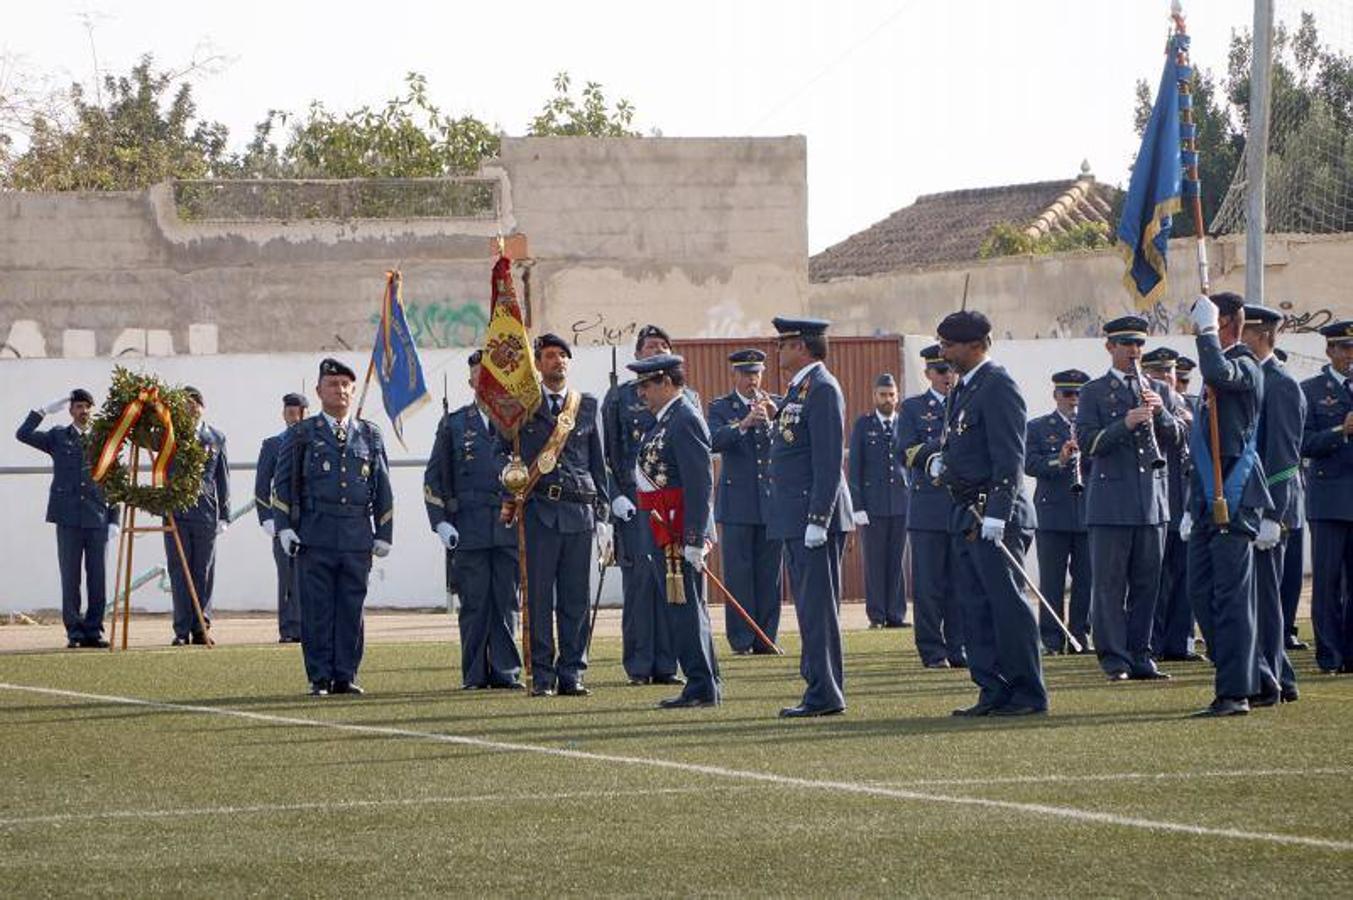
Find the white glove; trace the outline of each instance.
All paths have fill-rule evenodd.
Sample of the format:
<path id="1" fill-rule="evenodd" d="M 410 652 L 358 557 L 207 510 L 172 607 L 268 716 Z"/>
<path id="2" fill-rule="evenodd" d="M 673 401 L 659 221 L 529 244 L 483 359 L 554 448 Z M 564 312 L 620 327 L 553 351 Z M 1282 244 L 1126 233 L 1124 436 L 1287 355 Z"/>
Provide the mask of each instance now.
<path id="1" fill-rule="evenodd" d="M 825 527 L 815 524 L 808 524 L 805 529 L 804 542 L 806 548 L 813 549 L 824 546 L 827 539 L 827 531 Z"/>
<path id="2" fill-rule="evenodd" d="M 276 523 L 270 518 L 264 520 L 261 526 L 270 538 L 274 537 L 276 534 Z"/>
<path id="3" fill-rule="evenodd" d="M 611 504 L 611 509 L 614 515 L 622 521 L 629 522 L 636 514 L 636 506 L 623 494 L 616 497 Z"/>
<path id="4" fill-rule="evenodd" d="M 216 530 L 216 535 L 218 536 L 224 533 L 229 526 L 229 521 L 222 519 L 217 521 Z"/>
<path id="5" fill-rule="evenodd" d="M 599 556 L 604 559 L 610 558 L 613 552 L 614 544 L 613 528 L 609 523 L 603 522 L 596 523 L 595 538 Z"/>
<path id="6" fill-rule="evenodd" d="M 853 512 L 853 520 L 855 525 L 860 526 L 867 526 L 870 522 L 867 511 L 861 510 L 857 510 Z"/>
<path id="7" fill-rule="evenodd" d="M 1219 319 L 1219 311 L 1216 305 L 1205 295 L 1200 295 L 1195 301 L 1190 310 L 1190 317 L 1199 332 L 1217 328 Z"/>
<path id="8" fill-rule="evenodd" d="M 459 540 L 459 535 L 457 529 L 449 522 L 443 521 L 436 526 L 436 533 L 447 550 L 454 550 L 458 544 Z"/>
<path id="9" fill-rule="evenodd" d="M 117 523 L 109 523 L 108 527 L 107 536 L 108 543 L 111 545 L 115 545 L 119 537 L 120 527 Z"/>
<path id="10" fill-rule="evenodd" d="M 1179 534 L 1181 541 L 1187 542 L 1190 536 L 1193 522 L 1190 512 L 1186 511 L 1182 515 L 1179 527 Z"/>
<path id="11" fill-rule="evenodd" d="M 942 456 L 937 453 L 931 457 L 927 463 L 926 470 L 929 477 L 933 480 L 939 479 L 944 469 Z"/>
<path id="12" fill-rule="evenodd" d="M 981 525 L 981 539 L 993 542 L 1000 542 L 1003 538 L 1006 524 L 1005 520 L 991 517 L 983 517 Z"/>
<path id="13" fill-rule="evenodd" d="M 1273 520 L 1263 519 L 1260 525 L 1259 532 L 1254 545 L 1256 550 L 1265 551 L 1271 550 L 1277 546 L 1281 538 L 1281 527 L 1279 522 Z"/>
<path id="14" fill-rule="evenodd" d="M 40 410 L 44 415 L 51 415 L 69 407 L 70 403 L 70 395 L 68 394 L 56 399 L 55 399 L 43 406 Z"/>
<path id="15" fill-rule="evenodd" d="M 705 564 L 705 548 L 701 546 L 686 545 L 683 550 L 683 555 L 687 563 L 697 572 L 703 571 Z"/>
<path id="16" fill-rule="evenodd" d="M 300 539 L 296 532 L 289 527 L 276 534 L 282 549 L 285 554 L 290 557 L 294 557 L 298 551 L 300 546 Z"/>
<path id="17" fill-rule="evenodd" d="M 378 539 L 373 542 L 372 552 L 374 556 L 382 558 L 388 556 L 391 550 L 391 543 Z"/>

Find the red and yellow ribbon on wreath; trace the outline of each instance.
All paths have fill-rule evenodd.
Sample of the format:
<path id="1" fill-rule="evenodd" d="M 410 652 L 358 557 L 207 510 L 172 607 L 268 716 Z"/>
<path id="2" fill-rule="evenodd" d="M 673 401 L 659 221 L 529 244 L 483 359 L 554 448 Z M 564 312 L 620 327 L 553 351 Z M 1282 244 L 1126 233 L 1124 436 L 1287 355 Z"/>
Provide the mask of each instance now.
<path id="1" fill-rule="evenodd" d="M 158 488 L 167 485 L 169 468 L 178 447 L 169 407 L 160 399 L 158 387 L 140 389 L 138 396 L 124 408 L 113 430 L 101 449 L 91 477 L 100 484 L 107 476 L 118 459 L 120 449 L 148 406 L 158 418 L 164 429 L 164 439 L 154 458 L 151 473 L 151 485 Z"/>

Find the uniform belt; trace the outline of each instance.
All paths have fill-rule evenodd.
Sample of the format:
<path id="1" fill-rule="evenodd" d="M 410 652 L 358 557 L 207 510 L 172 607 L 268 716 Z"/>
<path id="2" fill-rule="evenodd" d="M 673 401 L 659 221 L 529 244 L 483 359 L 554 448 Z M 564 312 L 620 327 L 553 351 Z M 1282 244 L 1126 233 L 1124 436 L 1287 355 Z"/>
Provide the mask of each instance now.
<path id="1" fill-rule="evenodd" d="M 464 490 L 456 493 L 454 497 L 449 500 L 447 505 L 449 511 L 454 511 L 471 506 L 486 506 L 497 507 L 511 496 L 504 492 L 484 490 Z"/>
<path id="2" fill-rule="evenodd" d="M 346 504 L 315 500 L 307 502 L 304 507 L 306 510 L 341 517 L 365 517 L 370 515 L 367 504 Z"/>
<path id="3" fill-rule="evenodd" d="M 580 490 L 567 488 L 557 484 L 552 484 L 545 486 L 538 486 L 531 497 L 556 502 L 591 504 L 597 496 L 595 491 Z"/>

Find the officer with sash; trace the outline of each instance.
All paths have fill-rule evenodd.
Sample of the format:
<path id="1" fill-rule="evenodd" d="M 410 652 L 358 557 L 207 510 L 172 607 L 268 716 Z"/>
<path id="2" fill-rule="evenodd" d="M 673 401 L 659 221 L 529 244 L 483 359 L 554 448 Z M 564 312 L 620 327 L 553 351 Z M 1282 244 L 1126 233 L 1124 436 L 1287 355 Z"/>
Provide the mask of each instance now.
<path id="1" fill-rule="evenodd" d="M 773 423 L 771 457 L 773 488 L 770 538 L 783 540 L 801 638 L 800 673 L 807 685 L 800 703 L 780 709 L 780 717 L 792 718 L 833 715 L 845 711 L 843 653 L 839 616 L 842 556 L 846 533 L 853 530 L 851 505 L 843 471 L 845 399 L 837 381 L 824 364 L 829 350 L 826 332 L 830 323 L 822 319 L 776 317 L 771 321 L 778 334 L 778 360 L 781 370 L 790 376 L 787 392 Z"/>
<path id="2" fill-rule="evenodd" d="M 1064 613 L 1068 567 L 1071 575 L 1070 616 L 1065 626 L 1086 649 L 1091 613 L 1091 577 L 1088 539 L 1085 522 L 1083 461 L 1073 431 L 1081 388 L 1091 379 L 1081 370 L 1069 369 L 1052 374 L 1054 412 L 1028 420 L 1024 473 L 1036 479 L 1034 502 L 1037 517 L 1036 546 L 1041 592 L 1061 617 Z M 1039 614 L 1041 642 L 1045 652 L 1053 654 L 1066 653 L 1068 646 L 1060 625 L 1040 605 Z"/>
<path id="3" fill-rule="evenodd" d="M 906 599 L 903 559 L 906 538 L 907 480 L 903 454 L 899 451 L 898 392 L 896 380 L 891 373 L 882 373 L 875 382 L 873 411 L 858 418 L 852 429 L 848 461 L 848 480 L 854 511 L 854 523 L 862 532 L 866 584 L 866 612 L 871 628 L 906 627 Z"/>
<path id="4" fill-rule="evenodd" d="M 720 470 L 715 495 L 714 516 L 722 531 L 720 545 L 723 578 L 729 590 L 767 636 L 776 641 L 781 610 L 781 577 L 782 541 L 768 537 L 771 509 L 770 455 L 772 420 L 782 398 L 761 390 L 766 354 L 758 349 L 742 349 L 729 355 L 734 381 L 734 390 L 711 401 L 707 416 L 712 451 L 720 455 Z M 770 653 L 729 605 L 725 605 L 726 637 L 735 654 Z"/>
<path id="5" fill-rule="evenodd" d="M 301 616 L 297 568 L 293 560 L 284 553 L 276 537 L 276 523 L 273 517 L 272 490 L 279 450 L 289 429 L 304 418 L 308 407 L 308 400 L 302 394 L 288 393 L 283 396 L 282 417 L 286 427 L 282 431 L 263 440 L 258 459 L 255 482 L 255 503 L 260 525 L 270 539 L 277 577 L 277 611 L 280 643 L 295 643 L 301 640 Z"/>
<path id="6" fill-rule="evenodd" d="M 929 389 L 903 401 L 899 418 L 899 444 L 912 475 L 909 480 L 907 524 L 911 553 L 911 581 L 914 599 L 915 644 L 923 664 L 929 668 L 966 667 L 961 611 L 953 584 L 949 532 L 953 506 L 948 491 L 919 468 L 926 449 L 937 450 L 942 436 L 947 397 L 957 377 L 942 355 L 939 344 L 931 344 L 920 352 Z"/>
<path id="7" fill-rule="evenodd" d="M 364 648 L 363 608 L 373 556 L 384 557 L 390 553 L 393 533 L 393 501 L 388 462 L 380 430 L 372 422 L 354 417 L 351 408 L 356 377 L 351 367 L 328 357 L 320 363 L 317 390 L 322 408 L 320 414 L 304 419 L 287 432 L 279 457 L 273 486 L 278 538 L 284 551 L 298 562 L 302 613 L 302 648 L 312 696 L 365 693 L 356 680 Z"/>
<path id="8" fill-rule="evenodd" d="M 1194 627 L 1192 607 L 1187 591 L 1187 547 L 1178 534 L 1185 507 L 1186 489 L 1191 477 L 1191 456 L 1186 440 L 1162 450 L 1167 461 L 1169 522 L 1166 534 L 1159 587 L 1153 620 L 1151 646 L 1153 659 L 1172 661 L 1201 661 L 1202 657 L 1194 651 Z M 1186 435 L 1193 422 L 1193 408 L 1189 398 L 1179 392 L 1177 370 L 1179 354 L 1171 348 L 1161 347 L 1145 353 L 1140 361 L 1143 372 L 1169 389 L 1175 406 L 1175 414 Z"/>
<path id="9" fill-rule="evenodd" d="M 1275 353 L 1277 331 L 1283 319 L 1282 313 L 1264 306 L 1246 305 L 1242 341 L 1258 361 L 1263 373 L 1263 404 L 1259 422 L 1259 454 L 1274 509 L 1265 511 L 1254 544 L 1255 585 L 1257 602 L 1257 692 L 1249 698 L 1251 706 L 1270 706 L 1280 702 L 1295 702 L 1299 696 L 1295 674 L 1285 651 L 1285 635 L 1281 592 L 1288 534 L 1304 524 L 1304 499 L 1299 475 L 1306 402 L 1299 383 L 1287 372 Z"/>
<path id="10" fill-rule="evenodd" d="M 952 715 L 965 717 L 1041 715 L 1048 709 L 1048 697 L 1042 674 L 1038 624 L 1010 562 L 1024 559 L 1037 518 L 1023 488 L 1026 427 L 1025 403 L 1012 376 L 989 357 L 991 323 L 983 313 L 967 310 L 949 314 L 937 327 L 944 357 L 958 372 L 959 380 L 949 397 L 944 433 L 939 447 L 923 449 L 918 462 L 928 476 L 946 486 L 954 502 L 950 525 L 954 583 L 962 608 L 969 673 L 980 689 L 976 703 L 954 710 Z"/>
<path id="11" fill-rule="evenodd" d="M 616 529 L 615 542 L 616 561 L 621 571 L 623 601 L 622 614 L 622 662 L 631 684 L 675 684 L 677 665 L 661 597 L 660 586 L 652 582 L 647 561 L 653 545 L 646 524 L 636 515 L 634 469 L 638 446 L 655 421 L 637 393 L 637 382 L 632 379 L 610 388 L 602 401 L 602 429 L 610 482 L 611 510 Z M 664 330 L 652 324 L 641 327 L 636 336 L 635 357 L 640 360 L 670 351 L 670 338 Z M 687 388 L 686 395 L 700 409 L 698 396 Z"/>
<path id="12" fill-rule="evenodd" d="M 86 389 L 78 388 L 30 412 L 16 433 L 16 439 L 52 457 L 53 473 L 45 519 L 56 526 L 58 559 L 62 590 L 62 616 L 69 647 L 107 648 L 108 644 L 102 637 L 106 600 L 106 554 L 109 544 L 117 541 L 120 508 L 106 503 L 101 487 L 92 480 L 85 446 L 95 399 Z M 73 422 L 69 425 L 39 430 L 43 417 L 67 410 Z M 85 573 L 87 601 L 82 615 L 81 570 Z"/>
<path id="13" fill-rule="evenodd" d="M 484 410 L 474 401 L 443 416 L 424 475 L 424 499 L 431 527 L 446 550 L 453 553 L 451 564 L 461 602 L 458 613 L 463 689 L 525 689 L 519 680 L 522 664 L 515 638 L 518 615 L 519 566 L 515 528 L 500 519 L 501 506 L 508 495 L 498 480 L 510 457 Z M 469 356 L 469 382 L 472 392 L 477 383 L 482 354 L 478 349 Z"/>
<path id="14" fill-rule="evenodd" d="M 1353 350 L 1353 320 L 1334 322 L 1322 328 L 1329 363 L 1315 376 L 1301 383 L 1307 406 L 1301 453 L 1309 460 L 1307 472 L 1307 514 L 1312 534 L 1312 622 L 1314 627 L 1316 664 L 1324 674 L 1353 673 L 1353 614 L 1349 602 L 1349 587 L 1353 585 L 1353 444 L 1348 437 L 1353 433 Z"/>
<path id="15" fill-rule="evenodd" d="M 1260 416 L 1264 401 L 1264 375 L 1252 352 L 1239 341 L 1244 318 L 1244 300 L 1230 292 L 1198 297 L 1191 310 L 1200 370 L 1208 393 L 1195 419 L 1190 438 L 1194 474 L 1188 509 L 1179 531 L 1188 543 L 1188 573 L 1189 593 L 1215 669 L 1214 701 L 1196 715 L 1207 717 L 1242 716 L 1250 711 L 1250 698 L 1259 692 L 1256 659 L 1256 609 L 1253 546 L 1267 512 L 1274 509 L 1265 481 L 1266 475 L 1258 450 Z M 1210 405 L 1216 402 L 1224 510 L 1215 505 L 1213 451 L 1210 429 Z M 1216 521 L 1224 511 L 1226 522 Z"/>
<path id="16" fill-rule="evenodd" d="M 1151 658 L 1151 640 L 1169 519 L 1166 449 L 1178 446 L 1184 438 L 1172 394 L 1164 384 L 1141 374 L 1139 362 L 1147 335 L 1147 320 L 1131 314 L 1109 322 L 1104 327 L 1111 370 L 1083 386 L 1077 414 L 1076 440 L 1090 464 L 1086 487 L 1086 511 L 1093 583 L 1092 622 L 1095 649 L 1103 671 L 1111 682 L 1168 678 Z"/>
<path id="17" fill-rule="evenodd" d="M 215 564 L 215 548 L 217 537 L 225 532 L 229 524 L 229 474 L 224 433 L 202 421 L 205 405 L 200 389 L 186 385 L 184 389 L 197 426 L 197 437 L 207 454 L 197 500 L 191 508 L 173 514 L 187 565 L 186 574 L 171 532 L 164 533 L 166 562 L 172 589 L 174 645 L 201 644 L 207 641 L 194 609 L 188 581 L 190 576 L 208 629 L 211 623 Z"/>
<path id="18" fill-rule="evenodd" d="M 709 707 L 720 702 L 721 687 L 702 575 L 706 556 L 715 536 L 712 513 L 712 461 L 709 431 L 697 410 L 683 398 L 685 375 L 681 356 L 662 352 L 627 365 L 636 375 L 638 394 L 655 420 L 639 447 L 635 475 L 640 521 L 654 536 L 649 562 L 654 583 L 660 586 L 670 633 L 687 684 L 679 695 L 659 701 L 659 708 Z"/>
<path id="19" fill-rule="evenodd" d="M 527 565 L 529 616 L 531 634 L 532 696 L 585 696 L 591 692 L 582 681 L 587 666 L 586 651 L 592 545 L 594 536 L 604 557 L 611 541 L 606 466 L 599 425 L 597 400 L 592 395 L 567 388 L 568 369 L 572 359 L 571 346 L 562 338 L 549 332 L 535 339 L 534 356 L 543 379 L 542 400 L 534 415 L 522 425 L 519 434 L 522 461 L 529 469 L 531 485 L 524 511 L 528 554 Z M 503 522 L 512 521 L 514 507 L 506 503 L 502 509 Z M 557 650 L 554 635 L 556 622 L 558 627 Z"/>

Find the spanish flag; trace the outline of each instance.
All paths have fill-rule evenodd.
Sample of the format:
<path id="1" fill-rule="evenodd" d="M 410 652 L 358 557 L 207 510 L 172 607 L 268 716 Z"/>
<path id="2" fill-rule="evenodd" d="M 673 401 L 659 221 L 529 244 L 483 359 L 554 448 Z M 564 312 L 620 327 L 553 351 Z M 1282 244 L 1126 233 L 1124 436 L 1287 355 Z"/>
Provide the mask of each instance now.
<path id="1" fill-rule="evenodd" d="M 513 437 L 519 428 L 536 410 L 541 402 L 540 377 L 535 365 L 533 351 L 512 281 L 511 260 L 504 254 L 500 254 L 492 270 L 490 315 L 476 389 L 476 398 L 500 431 L 508 437 Z"/>

